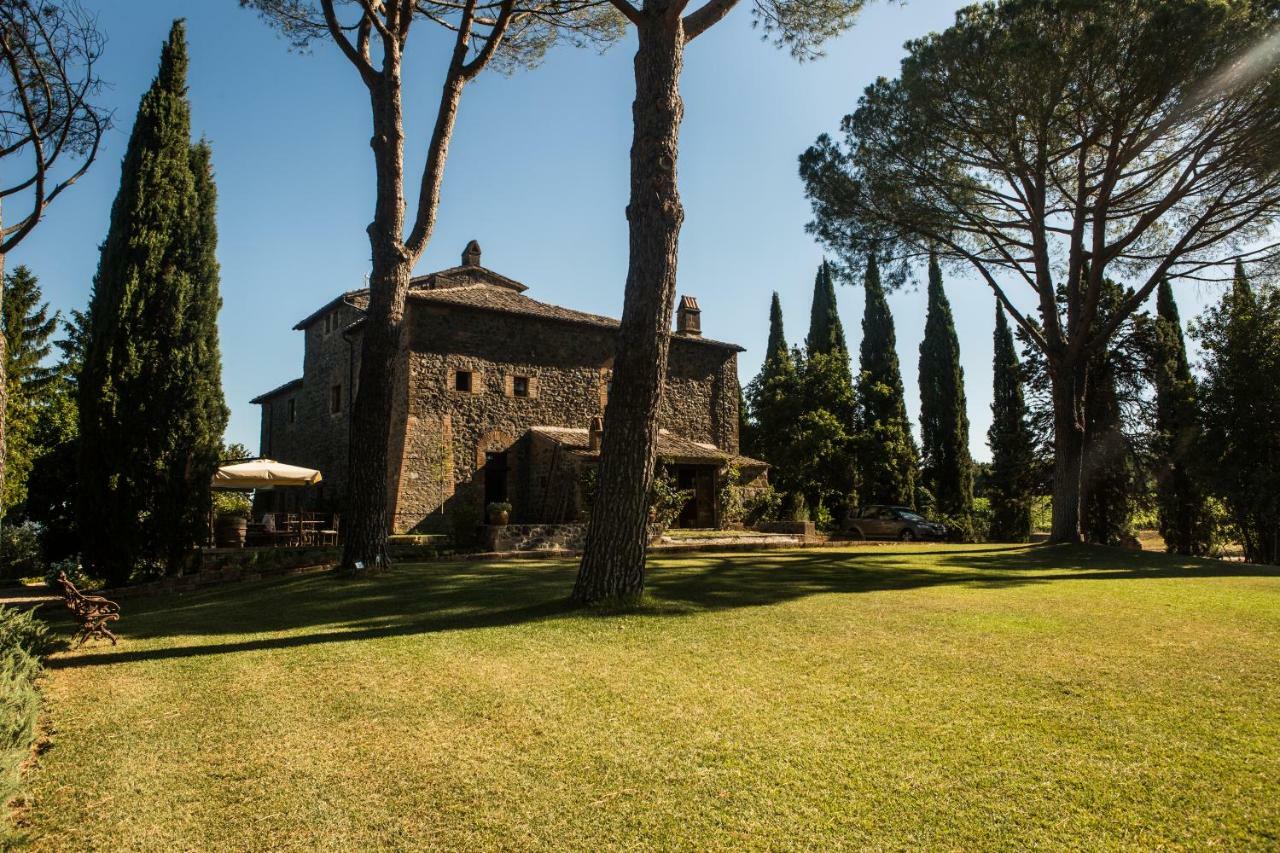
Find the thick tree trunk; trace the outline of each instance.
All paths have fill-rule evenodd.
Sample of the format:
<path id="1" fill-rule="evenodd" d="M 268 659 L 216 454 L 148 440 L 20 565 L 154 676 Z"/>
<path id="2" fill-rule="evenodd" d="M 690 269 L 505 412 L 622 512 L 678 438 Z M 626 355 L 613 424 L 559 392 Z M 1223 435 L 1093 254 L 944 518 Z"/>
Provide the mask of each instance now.
<path id="1" fill-rule="evenodd" d="M 357 393 L 351 396 L 351 408 L 347 504 L 347 520 L 343 527 L 344 541 L 343 567 L 352 571 L 358 562 L 365 569 L 378 569 L 387 566 L 386 544 L 391 525 L 388 509 L 389 438 L 396 369 L 404 311 L 404 298 L 412 271 L 406 261 L 378 262 L 376 257 L 370 282 L 371 299 L 364 326 Z"/>
<path id="2" fill-rule="evenodd" d="M 1084 396 L 1085 382 L 1080 370 L 1072 367 L 1064 367 L 1051 372 L 1054 424 L 1055 463 L 1052 502 L 1052 527 L 1050 541 L 1057 543 L 1078 543 L 1082 541 L 1081 524 L 1083 501 L 1083 470 L 1085 435 Z"/>
<path id="3" fill-rule="evenodd" d="M 375 570 L 387 566 L 387 540 L 391 525 L 388 510 L 389 444 L 397 357 L 400 346 L 405 300 L 414 262 L 403 242 L 405 209 L 403 189 L 403 125 L 398 55 L 393 58 L 396 69 L 385 75 L 383 85 L 371 92 L 374 134 L 372 142 L 377 180 L 374 218 L 368 229 L 372 253 L 369 300 L 362 332 L 361 359 L 357 389 L 349 389 L 350 421 L 343 569 Z"/>
<path id="4" fill-rule="evenodd" d="M 675 294 L 678 237 L 683 219 L 676 178 L 678 138 L 683 109 L 678 89 L 685 41 L 680 15 L 647 8 L 637 29 L 639 43 L 635 59 L 636 98 L 633 107 L 633 143 L 631 153 L 631 195 L 627 211 L 630 233 L 630 260 L 610 393 L 605 414 L 597 494 L 594 500 L 584 554 L 572 597 L 580 603 L 627 602 L 643 594 L 649 494 L 654 475 L 658 429 L 658 410 L 667 371 L 669 332 Z"/>
<path id="5" fill-rule="evenodd" d="M 6 367 L 7 361 L 6 339 L 4 335 L 0 333 L 0 491 L 5 483 L 7 456 L 6 430 L 7 396 L 8 392 Z M 4 292 L 5 255 L 0 252 L 0 301 L 2 301 Z M 0 525 L 3 521 L 5 507 L 0 502 Z"/>

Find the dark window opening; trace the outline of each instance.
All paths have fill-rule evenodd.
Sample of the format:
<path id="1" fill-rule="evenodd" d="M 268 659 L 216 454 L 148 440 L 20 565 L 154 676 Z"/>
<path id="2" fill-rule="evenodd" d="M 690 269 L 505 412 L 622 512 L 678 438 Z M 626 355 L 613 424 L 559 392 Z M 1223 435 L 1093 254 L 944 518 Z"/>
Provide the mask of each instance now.
<path id="1" fill-rule="evenodd" d="M 287 416 L 288 423 L 292 424 L 295 423 L 296 417 L 296 400 L 292 398 L 288 399 Z"/>
<path id="2" fill-rule="evenodd" d="M 513 396 L 518 397 L 529 397 L 530 382 L 529 378 L 524 376 L 516 376 L 513 380 Z"/>
<path id="3" fill-rule="evenodd" d="M 457 391 L 470 393 L 473 388 L 473 375 L 471 371 L 464 371 L 460 370 L 455 373 L 454 386 Z"/>
<path id="4" fill-rule="evenodd" d="M 486 504 L 507 502 L 508 496 L 507 484 L 508 480 L 507 454 L 503 452 L 486 452 L 484 470 L 485 498 Z"/>
<path id="5" fill-rule="evenodd" d="M 336 414 L 342 412 L 342 385 L 332 385 L 330 400 L 330 412 Z"/>

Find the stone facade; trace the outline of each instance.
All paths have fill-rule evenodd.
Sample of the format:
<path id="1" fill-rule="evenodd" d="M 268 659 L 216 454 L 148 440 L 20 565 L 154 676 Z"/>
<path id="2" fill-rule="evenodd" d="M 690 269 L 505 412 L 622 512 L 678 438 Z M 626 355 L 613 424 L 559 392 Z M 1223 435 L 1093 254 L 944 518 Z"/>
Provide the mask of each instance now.
<path id="1" fill-rule="evenodd" d="M 525 286 L 478 266 L 478 247 L 463 266 L 415 279 L 406 305 L 405 332 L 398 361 L 396 410 L 392 420 L 389 496 L 393 503 L 393 532 L 450 532 L 482 522 L 486 503 L 498 499 L 512 504 L 512 523 L 524 525 L 571 522 L 578 518 L 577 486 L 584 464 L 591 464 L 584 434 L 592 419 L 603 415 L 609 392 L 617 321 L 537 302 L 523 295 Z M 320 469 L 325 486 L 300 500 L 338 511 L 346 474 L 350 405 L 359 368 L 360 326 L 366 294 L 353 291 L 333 301 L 295 326 L 305 335 L 303 377 L 254 400 L 262 405 L 262 456 Z M 703 339 L 697 330 L 672 335 L 668 379 L 660 409 L 660 424 L 683 464 L 722 469 L 738 454 L 738 346 Z M 553 430 L 538 440 L 532 433 L 538 426 L 574 431 L 567 443 Z"/>

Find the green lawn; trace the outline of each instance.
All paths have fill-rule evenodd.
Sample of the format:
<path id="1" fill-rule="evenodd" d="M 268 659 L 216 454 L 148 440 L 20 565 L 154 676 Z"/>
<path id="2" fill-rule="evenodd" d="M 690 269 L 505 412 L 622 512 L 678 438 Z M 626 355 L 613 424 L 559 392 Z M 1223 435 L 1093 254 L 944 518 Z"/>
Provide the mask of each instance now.
<path id="1" fill-rule="evenodd" d="M 126 603 L 121 645 L 56 654 L 44 680 L 51 745 L 30 775 L 23 820 L 38 849 L 463 848 L 1076 848 L 1276 848 L 1280 843 L 1280 571 L 1099 549 L 916 546 L 667 557 L 654 561 L 649 609 L 629 616 L 576 615 L 562 606 L 574 569 L 568 562 L 404 565 L 383 576 L 355 581 L 315 575 Z"/>

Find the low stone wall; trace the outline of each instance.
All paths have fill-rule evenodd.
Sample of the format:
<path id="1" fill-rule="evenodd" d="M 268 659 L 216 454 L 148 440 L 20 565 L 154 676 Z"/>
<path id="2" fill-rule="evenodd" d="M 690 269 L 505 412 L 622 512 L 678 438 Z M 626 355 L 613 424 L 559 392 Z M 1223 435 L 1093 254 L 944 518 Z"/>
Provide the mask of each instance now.
<path id="1" fill-rule="evenodd" d="M 759 532 L 803 536 L 807 539 L 813 539 L 817 533 L 813 521 L 773 521 L 760 523 L 756 528 Z"/>
<path id="2" fill-rule="evenodd" d="M 485 542 L 488 550 L 492 552 L 535 551 L 580 551 L 584 547 L 587 528 L 586 524 L 513 524 L 501 526 L 489 526 L 485 528 Z"/>
<path id="3" fill-rule="evenodd" d="M 585 545 L 587 523 L 570 523 L 566 524 L 514 524 L 502 526 L 488 526 L 484 528 L 484 543 L 490 553 L 506 553 L 526 551 L 562 551 L 581 552 Z M 656 525 L 650 525 L 649 540 L 651 545 L 661 539 L 662 529 Z"/>

